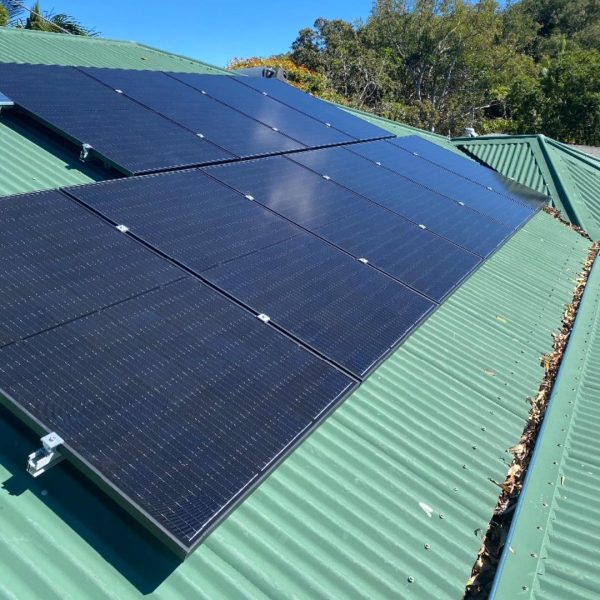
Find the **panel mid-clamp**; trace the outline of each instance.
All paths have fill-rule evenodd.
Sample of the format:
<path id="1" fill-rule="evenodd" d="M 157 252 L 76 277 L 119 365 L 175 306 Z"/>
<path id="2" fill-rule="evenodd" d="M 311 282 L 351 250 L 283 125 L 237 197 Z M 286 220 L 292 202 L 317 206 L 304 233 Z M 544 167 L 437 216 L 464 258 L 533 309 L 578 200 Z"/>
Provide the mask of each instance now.
<path id="1" fill-rule="evenodd" d="M 65 442 L 58 434 L 52 432 L 41 438 L 42 447 L 28 456 L 27 467 L 27 472 L 34 477 L 37 477 L 64 459 L 64 457 L 57 448 Z"/>

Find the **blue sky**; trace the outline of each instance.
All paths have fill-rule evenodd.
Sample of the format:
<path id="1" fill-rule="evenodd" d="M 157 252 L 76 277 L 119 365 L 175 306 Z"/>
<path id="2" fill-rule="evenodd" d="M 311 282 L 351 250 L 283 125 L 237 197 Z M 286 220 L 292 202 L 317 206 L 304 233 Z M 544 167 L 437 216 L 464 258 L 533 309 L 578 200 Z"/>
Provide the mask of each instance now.
<path id="1" fill-rule="evenodd" d="M 78 18 L 84 25 L 98 29 L 104 37 L 136 41 L 195 58 L 221 66 L 234 57 L 264 56 L 287 51 L 301 28 L 311 26 L 317 17 L 338 18 L 350 21 L 368 17 L 372 4 L 372 0 L 301 0 L 289 1 L 261 0 L 257 1 L 229 0 L 176 0 L 171 2 L 154 0 L 40 0 L 42 9 L 66 13 Z"/>

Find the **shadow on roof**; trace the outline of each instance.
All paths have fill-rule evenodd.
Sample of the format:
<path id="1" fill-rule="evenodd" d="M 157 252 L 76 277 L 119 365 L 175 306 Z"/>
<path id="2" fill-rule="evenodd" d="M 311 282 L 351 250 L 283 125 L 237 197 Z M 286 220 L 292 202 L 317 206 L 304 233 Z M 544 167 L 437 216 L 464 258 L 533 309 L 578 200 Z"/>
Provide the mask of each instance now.
<path id="1" fill-rule="evenodd" d="M 144 595 L 151 593 L 181 564 L 180 560 L 94 485 L 85 481 L 71 464 L 64 462 L 36 480 L 25 472 L 26 456 L 39 446 L 39 439 L 4 407 L 0 407 L 0 464 L 12 475 L 0 485 L 0 495 L 20 496 L 29 491 L 58 516 L 88 544 Z"/>

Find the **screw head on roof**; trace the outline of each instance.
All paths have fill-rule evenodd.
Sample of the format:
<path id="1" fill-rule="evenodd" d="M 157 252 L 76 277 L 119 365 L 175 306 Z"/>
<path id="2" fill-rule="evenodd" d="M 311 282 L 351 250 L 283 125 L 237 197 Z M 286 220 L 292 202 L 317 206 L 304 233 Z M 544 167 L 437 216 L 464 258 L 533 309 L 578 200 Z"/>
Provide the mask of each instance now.
<path id="1" fill-rule="evenodd" d="M 441 513 L 439 516 L 440 519 L 443 520 L 446 518 L 445 514 Z"/>
<path id="2" fill-rule="evenodd" d="M 430 544 L 426 543 L 425 545 L 424 543 L 424 549 L 429 550 L 431 548 Z"/>
<path id="3" fill-rule="evenodd" d="M 413 583 L 415 580 L 416 579 L 412 576 L 409 576 L 407 579 L 407 580 L 409 583 Z"/>

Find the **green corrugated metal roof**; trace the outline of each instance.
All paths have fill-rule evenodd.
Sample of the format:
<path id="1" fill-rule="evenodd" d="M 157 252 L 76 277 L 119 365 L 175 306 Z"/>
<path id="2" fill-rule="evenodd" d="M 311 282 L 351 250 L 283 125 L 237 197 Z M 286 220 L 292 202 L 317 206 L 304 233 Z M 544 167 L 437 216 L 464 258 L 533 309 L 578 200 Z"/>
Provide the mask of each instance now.
<path id="1" fill-rule="evenodd" d="M 78 159 L 73 149 L 35 125 L 12 117 L 7 110 L 0 114 L 0 196 L 15 194 L 71 185 L 82 184 L 107 178 L 107 172 L 82 163 Z"/>
<path id="2" fill-rule="evenodd" d="M 594 239 L 600 239 L 600 161 L 576 150 L 567 145 L 545 137 L 532 135 L 533 136 L 484 136 L 476 138 L 454 138 L 453 143 L 492 168 L 505 175 L 540 192 L 549 194 L 555 207 L 561 211 L 570 222 L 580 226 Z"/>
<path id="3" fill-rule="evenodd" d="M 501 566 L 497 574 L 495 596 L 496 600 L 513 600 L 517 598 L 538 598 L 542 600 L 587 599 L 600 597 L 600 503 L 598 489 L 600 472 L 600 258 L 591 273 L 555 386 L 514 520 Z"/>
<path id="4" fill-rule="evenodd" d="M 485 530 L 498 496 L 498 488 L 491 480 L 502 481 L 512 456 L 504 451 L 519 439 L 529 408 L 527 398 L 536 392 L 543 374 L 538 358 L 552 347 L 551 333 L 559 328 L 564 305 L 568 302 L 587 251 L 586 241 L 542 212 L 535 217 L 469 279 L 413 335 L 230 516 L 184 564 L 176 565 L 169 554 L 82 478 L 63 464 L 38 480 L 29 479 L 22 468 L 25 455 L 38 445 L 34 437 L 5 417 L 0 423 L 0 555 L 0 594 L 10 598 L 136 598 L 158 586 L 151 597 L 162 598 L 315 598 L 388 598 L 404 594 L 417 598 L 460 598 L 481 542 L 477 529 Z"/>
<path id="5" fill-rule="evenodd" d="M 0 62 L 108 67 L 130 69 L 163 70 L 224 74 L 230 72 L 196 60 L 168 53 L 134 42 L 108 40 L 104 39 L 34 31 L 4 27 L 0 27 Z"/>

